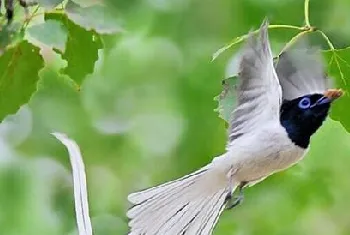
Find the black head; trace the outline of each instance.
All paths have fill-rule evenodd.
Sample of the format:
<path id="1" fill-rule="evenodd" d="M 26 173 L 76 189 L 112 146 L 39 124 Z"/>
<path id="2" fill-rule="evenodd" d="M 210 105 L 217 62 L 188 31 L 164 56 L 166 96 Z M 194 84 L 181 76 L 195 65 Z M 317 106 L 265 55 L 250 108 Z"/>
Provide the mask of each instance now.
<path id="1" fill-rule="evenodd" d="M 326 118 L 331 105 L 333 99 L 325 96 L 321 94 L 314 94 L 301 97 L 288 101 L 289 100 L 284 101 L 281 107 L 280 114 L 280 122 L 285 128 L 287 132 L 290 139 L 297 145 L 303 148 L 307 148 L 309 144 L 311 135 L 314 134 L 321 125 Z"/>

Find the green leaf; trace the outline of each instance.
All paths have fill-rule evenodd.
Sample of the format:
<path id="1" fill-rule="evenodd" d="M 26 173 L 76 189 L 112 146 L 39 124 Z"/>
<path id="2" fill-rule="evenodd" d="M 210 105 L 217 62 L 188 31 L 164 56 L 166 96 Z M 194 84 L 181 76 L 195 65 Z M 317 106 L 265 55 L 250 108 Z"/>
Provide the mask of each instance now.
<path id="1" fill-rule="evenodd" d="M 24 35 L 24 31 L 20 29 L 21 25 L 17 23 L 12 23 L 14 24 L 2 26 L 4 27 L 2 28 L 0 28 L 0 55 L 9 47 L 13 46 L 18 43 L 23 39 Z"/>
<path id="2" fill-rule="evenodd" d="M 95 5 L 87 7 L 82 7 L 77 4 L 73 2 L 68 2 L 65 10 L 68 18 L 78 25 L 88 30 L 94 30 L 101 34 L 112 34 L 117 33 L 123 31 L 116 19 L 106 7 L 99 5 Z"/>
<path id="3" fill-rule="evenodd" d="M 68 33 L 62 22 L 55 20 L 48 20 L 41 24 L 35 25 L 27 29 L 27 33 L 30 37 L 32 42 L 36 45 L 40 47 L 41 42 L 42 43 L 49 47 L 57 49 L 63 52 L 65 51 L 66 43 L 68 37 Z"/>
<path id="4" fill-rule="evenodd" d="M 327 59 L 328 63 L 328 73 L 331 77 L 335 78 L 337 88 L 341 88 L 345 92 L 344 96 L 340 98 L 333 104 L 331 112 L 331 118 L 335 120 L 340 121 L 347 131 L 350 132 L 350 112 L 349 108 L 350 100 L 350 46 L 349 48 L 337 50 L 330 50 L 323 53 Z"/>
<path id="5" fill-rule="evenodd" d="M 7 115 L 15 113 L 21 105 L 26 104 L 35 91 L 38 79 L 38 72 L 43 66 L 43 60 L 37 48 L 25 41 L 23 41 L 15 47 L 7 51 L 0 58 L 0 69 L 1 73 L 0 82 L 0 122 Z"/>
<path id="6" fill-rule="evenodd" d="M 35 101 L 36 97 L 36 96 L 40 96 L 44 94 L 48 97 L 49 96 L 53 97 L 58 96 L 69 97 L 67 96 L 75 95 L 79 89 L 79 86 L 72 79 L 65 75 L 63 75 L 59 73 L 55 70 L 50 67 L 46 66 L 44 68 L 40 70 L 38 74 L 39 74 L 40 80 L 38 81 L 37 88 L 38 91 L 35 96 Z"/>
<path id="7" fill-rule="evenodd" d="M 37 91 L 30 101 L 29 106 L 31 109 L 35 118 L 40 120 L 40 130 L 47 135 L 49 133 L 53 131 L 59 131 L 68 133 L 72 133 L 77 129 L 82 128 L 82 126 L 86 127 L 86 122 L 84 119 L 80 98 L 79 86 L 69 77 L 58 72 L 50 66 L 46 66 L 38 72 L 40 80 L 38 82 Z"/>
<path id="8" fill-rule="evenodd" d="M 37 3 L 38 1 L 39 5 L 47 9 L 52 9 L 64 1 L 62 0 L 38 0 Z"/>
<path id="9" fill-rule="evenodd" d="M 98 50 L 102 48 L 102 43 L 99 35 L 91 31 L 87 31 L 74 23 L 68 19 L 65 15 L 48 13 L 49 14 L 45 14 L 45 19 L 53 19 L 61 21 L 65 26 L 68 31 L 68 39 L 66 45 L 66 50 L 62 55 L 62 59 L 67 60 L 68 66 L 61 71 L 66 74 L 71 78 L 78 84 L 81 84 L 86 75 L 92 73 L 94 68 L 95 63 L 98 59 Z"/>
<path id="10" fill-rule="evenodd" d="M 225 79 L 222 81 L 223 89 L 221 93 L 213 99 L 217 101 L 218 101 L 218 107 L 215 111 L 219 112 L 219 116 L 223 119 L 228 123 L 229 123 L 231 116 L 232 113 L 235 107 L 236 97 L 236 93 L 237 77 L 232 77 Z"/>

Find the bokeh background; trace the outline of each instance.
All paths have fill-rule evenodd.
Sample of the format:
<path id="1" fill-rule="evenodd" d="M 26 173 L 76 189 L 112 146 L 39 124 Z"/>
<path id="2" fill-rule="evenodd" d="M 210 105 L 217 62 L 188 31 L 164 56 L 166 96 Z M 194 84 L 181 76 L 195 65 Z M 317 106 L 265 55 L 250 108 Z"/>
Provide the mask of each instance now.
<path id="1" fill-rule="evenodd" d="M 107 5 L 125 31 L 113 36 L 103 36 L 104 48 L 99 50 L 99 58 L 92 72 L 84 80 L 79 90 L 75 89 L 64 76 L 58 77 L 56 72 L 65 64 L 60 57 L 54 58 L 52 64 L 42 71 L 39 91 L 15 114 L 7 117 L 0 125 L 0 234 L 9 235 L 76 235 L 71 172 L 67 151 L 50 133 L 54 131 L 64 132 L 77 141 L 81 148 L 86 166 L 91 215 L 95 235 L 119 235 L 127 233 L 127 219 L 125 214 L 129 206 L 126 199 L 128 193 L 173 179 L 196 170 L 224 151 L 226 140 L 226 124 L 214 110 L 218 105 L 214 99 L 222 90 L 221 80 L 229 74 L 230 59 L 234 54 L 235 48 L 226 52 L 215 61 L 211 63 L 211 55 L 234 37 L 247 33 L 251 28 L 257 28 L 266 15 L 272 24 L 288 24 L 302 26 L 304 22 L 303 1 L 298 0 L 105 0 Z M 234 210 L 224 212 L 215 230 L 214 235 L 301 235 L 308 234 L 331 235 L 350 235 L 350 136 L 339 122 L 328 119 L 322 128 L 312 139 L 311 149 L 303 162 L 287 171 L 273 175 L 261 183 L 245 191 L 245 203 Z M 350 38 L 349 0 L 316 0 L 310 2 L 310 16 L 312 24 L 325 30 L 338 47 L 348 46 Z M 274 52 L 278 52 L 297 32 L 293 30 L 270 30 Z M 324 46 L 323 41 L 317 37 L 311 41 Z"/>

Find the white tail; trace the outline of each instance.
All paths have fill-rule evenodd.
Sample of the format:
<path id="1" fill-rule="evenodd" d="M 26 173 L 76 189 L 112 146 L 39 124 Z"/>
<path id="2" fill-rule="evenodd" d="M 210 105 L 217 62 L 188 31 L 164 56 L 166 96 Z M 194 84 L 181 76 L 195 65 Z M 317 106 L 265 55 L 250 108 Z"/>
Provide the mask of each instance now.
<path id="1" fill-rule="evenodd" d="M 78 227 L 78 235 L 92 235 L 92 228 L 89 213 L 88 198 L 86 182 L 85 168 L 79 146 L 77 144 L 74 140 L 68 138 L 65 134 L 59 133 L 51 133 L 68 148 L 69 155 L 73 173 L 73 179 L 74 195 L 76 216 L 76 220 Z"/>
<path id="2" fill-rule="evenodd" d="M 127 215 L 130 219 L 129 225 L 130 229 L 129 235 L 197 235 L 207 235 L 211 234 L 221 213 L 224 209 L 226 196 L 232 189 L 229 185 L 226 175 L 221 172 L 216 172 L 210 164 L 193 173 L 176 180 L 139 192 L 133 193 L 128 196 L 128 200 L 135 205 L 128 211 Z"/>

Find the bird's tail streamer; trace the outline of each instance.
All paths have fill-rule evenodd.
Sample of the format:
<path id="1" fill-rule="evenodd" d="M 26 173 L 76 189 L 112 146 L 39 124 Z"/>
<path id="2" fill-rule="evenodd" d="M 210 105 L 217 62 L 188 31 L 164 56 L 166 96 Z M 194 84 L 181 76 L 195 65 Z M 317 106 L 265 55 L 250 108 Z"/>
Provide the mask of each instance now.
<path id="1" fill-rule="evenodd" d="M 235 187 L 229 187 L 225 174 L 219 174 L 211 168 L 212 164 L 210 164 L 205 167 L 193 173 L 176 180 L 142 191 L 130 194 L 128 199 L 133 205 L 126 214 L 130 220 L 129 223 L 130 230 L 129 235 L 211 235 L 220 215 L 225 207 L 225 200 L 229 191 L 234 190 Z"/>
<path id="2" fill-rule="evenodd" d="M 69 139 L 65 134 L 57 133 L 51 133 L 64 145 L 65 145 L 69 153 L 70 160 L 72 168 L 73 176 L 74 199 L 75 203 L 76 220 L 78 228 L 78 235 L 92 235 L 92 229 L 91 222 L 89 214 L 88 200 L 87 193 L 86 178 L 85 169 L 83 161 L 79 147 L 74 140 Z"/>

